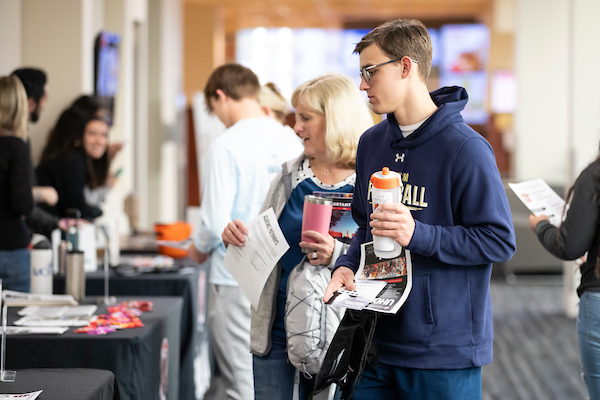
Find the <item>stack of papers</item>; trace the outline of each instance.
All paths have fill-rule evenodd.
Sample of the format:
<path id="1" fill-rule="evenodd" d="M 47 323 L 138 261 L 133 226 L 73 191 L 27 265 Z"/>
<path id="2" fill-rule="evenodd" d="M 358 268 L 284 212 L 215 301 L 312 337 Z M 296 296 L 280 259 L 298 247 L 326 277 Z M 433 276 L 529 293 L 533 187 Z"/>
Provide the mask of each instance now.
<path id="1" fill-rule="evenodd" d="M 94 305 L 87 305 L 85 306 L 74 306 L 50 307 L 28 306 L 17 313 L 23 317 L 13 323 L 18 326 L 37 327 L 56 327 L 79 326 L 87 326 L 91 317 L 98 308 Z"/>
<path id="2" fill-rule="evenodd" d="M 72 295 L 46 295 L 25 293 L 8 290 L 4 290 L 1 295 L 8 306 L 16 306 L 43 305 L 53 306 L 54 305 L 78 305 L 78 302 L 74 299 Z"/>
<path id="3" fill-rule="evenodd" d="M 68 329 L 68 327 L 27 327 L 7 326 L 6 331 L 6 335 L 30 334 L 55 334 L 59 335 L 65 333 Z"/>

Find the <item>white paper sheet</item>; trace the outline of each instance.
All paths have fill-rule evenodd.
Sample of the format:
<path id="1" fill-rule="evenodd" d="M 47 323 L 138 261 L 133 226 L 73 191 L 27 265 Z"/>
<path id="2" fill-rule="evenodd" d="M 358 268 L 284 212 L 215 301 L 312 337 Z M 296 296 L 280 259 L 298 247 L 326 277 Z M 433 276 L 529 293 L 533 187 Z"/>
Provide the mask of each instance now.
<path id="1" fill-rule="evenodd" d="M 6 330 L 7 335 L 12 335 L 35 334 L 55 334 L 59 335 L 64 333 L 70 328 L 66 327 L 36 327 L 38 326 L 30 327 L 8 326 L 7 325 Z"/>
<path id="2" fill-rule="evenodd" d="M 42 392 L 42 390 L 39 390 L 39 391 L 22 394 L 0 394 L 0 399 L 10 399 L 29 400 L 35 400 Z"/>
<path id="3" fill-rule="evenodd" d="M 68 306 L 50 307 L 28 306 L 18 311 L 17 314 L 21 316 L 27 316 L 37 318 L 50 318 L 73 317 L 83 317 L 90 318 L 97 310 L 97 305 L 83 305 L 81 306 Z"/>
<path id="4" fill-rule="evenodd" d="M 18 319 L 14 322 L 15 326 L 34 327 L 52 327 L 87 326 L 90 322 L 90 318 L 77 318 L 73 317 L 71 318 L 43 319 L 32 317 L 27 317 L 27 316 Z"/>
<path id="5" fill-rule="evenodd" d="M 558 227 L 561 223 L 565 202 L 543 179 L 536 179 L 518 183 L 509 183 L 509 187 L 514 191 L 517 196 L 535 216 L 539 216 L 544 215 L 548 216 L 551 224 Z"/>
<path id="6" fill-rule="evenodd" d="M 179 241 L 169 240 L 155 240 L 155 243 L 160 246 L 163 246 L 173 248 L 186 250 L 193 244 L 193 240 L 189 238 L 184 240 Z"/>
<path id="7" fill-rule="evenodd" d="M 279 226 L 272 207 L 246 225 L 249 232 L 243 247 L 229 246 L 224 259 L 223 264 L 236 280 L 254 308 L 258 308 L 260 295 L 269 275 L 279 260 L 289 248 L 288 244 Z"/>

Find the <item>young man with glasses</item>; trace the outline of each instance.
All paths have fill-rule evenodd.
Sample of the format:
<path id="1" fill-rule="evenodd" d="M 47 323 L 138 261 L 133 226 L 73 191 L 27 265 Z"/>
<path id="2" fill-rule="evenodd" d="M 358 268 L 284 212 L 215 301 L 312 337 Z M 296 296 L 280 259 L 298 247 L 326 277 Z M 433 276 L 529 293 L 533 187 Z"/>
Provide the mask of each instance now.
<path id="1" fill-rule="evenodd" d="M 360 55 L 361 90 L 365 90 L 375 113 L 387 115 L 386 119 L 364 133 L 359 144 L 356 161 L 357 177 L 352 209 L 359 228 L 347 254 L 339 258 L 324 300 L 343 285 L 354 290 L 353 278 L 360 259 L 360 244 L 372 240 L 373 235 L 390 237 L 411 251 L 413 263 L 412 289 L 407 301 L 395 316 L 383 315 L 378 319 L 374 340 L 379 350 L 379 364 L 375 367 L 366 367 L 355 393 L 354 399 L 390 398 L 399 399 L 481 399 L 481 366 L 491 362 L 493 333 L 489 284 L 493 262 L 509 261 L 515 250 L 515 240 L 511 214 L 492 148 L 484 138 L 464 123 L 460 113 L 469 99 L 464 88 L 447 86 L 428 94 L 426 83 L 430 71 L 432 51 L 431 42 L 425 26 L 417 20 L 396 20 L 382 24 L 361 39 L 354 51 Z M 403 178 L 402 204 L 385 204 L 380 206 L 382 212 L 373 213 L 368 194 L 370 176 L 384 167 L 400 173 Z"/>

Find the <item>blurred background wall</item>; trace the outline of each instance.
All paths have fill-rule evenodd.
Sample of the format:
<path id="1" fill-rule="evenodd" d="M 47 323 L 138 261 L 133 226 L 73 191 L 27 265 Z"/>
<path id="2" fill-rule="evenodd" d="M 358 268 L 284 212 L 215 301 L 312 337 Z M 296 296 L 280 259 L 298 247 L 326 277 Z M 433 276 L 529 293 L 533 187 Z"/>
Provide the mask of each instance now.
<path id="1" fill-rule="evenodd" d="M 431 29 L 437 60 L 429 84 L 432 90 L 441 85 L 456 84 L 467 86 L 474 109 L 470 111 L 471 124 L 490 141 L 496 151 L 499 167 L 506 180 L 517 181 L 540 177 L 555 186 L 568 186 L 581 169 L 597 155 L 600 132 L 600 75 L 599 31 L 593 18 L 600 14 L 600 2 L 595 0 L 383 0 L 1 0 L 0 11 L 0 74 L 6 74 L 20 66 L 36 66 L 47 70 L 49 78 L 49 100 L 39 122 L 30 128 L 35 163 L 48 133 L 60 113 L 77 95 L 94 93 L 95 37 L 104 30 L 120 35 L 118 84 L 111 140 L 126 143 L 111 168 L 124 170 L 109 198 L 104 214 L 121 219 L 124 231 L 129 223 L 123 212 L 123 200 L 133 192 L 139 200 L 141 228 L 149 228 L 153 223 L 183 219 L 188 206 L 199 205 L 198 170 L 201 166 L 201 144 L 218 134 L 217 128 L 193 130 L 193 96 L 202 90 L 213 67 L 235 60 L 256 70 L 262 82 L 275 81 L 287 96 L 301 80 L 333 70 L 346 73 L 358 82 L 358 58 L 350 53 L 362 34 L 385 20 L 400 18 L 419 18 Z"/>

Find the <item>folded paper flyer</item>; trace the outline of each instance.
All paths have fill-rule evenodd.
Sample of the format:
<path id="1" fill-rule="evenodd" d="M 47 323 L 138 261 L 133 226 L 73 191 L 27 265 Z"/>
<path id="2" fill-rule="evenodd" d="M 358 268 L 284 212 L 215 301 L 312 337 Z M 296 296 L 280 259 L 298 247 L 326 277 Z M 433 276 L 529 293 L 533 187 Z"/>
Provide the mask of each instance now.
<path id="1" fill-rule="evenodd" d="M 366 309 L 384 313 L 397 313 L 407 299 L 412 287 L 412 263 L 410 251 L 403 248 L 401 254 L 397 258 L 383 259 L 375 256 L 372 242 L 361 244 L 361 259 L 359 268 L 355 275 L 356 289 L 352 291 L 342 288 L 335 293 L 328 304 L 358 310 Z"/>

